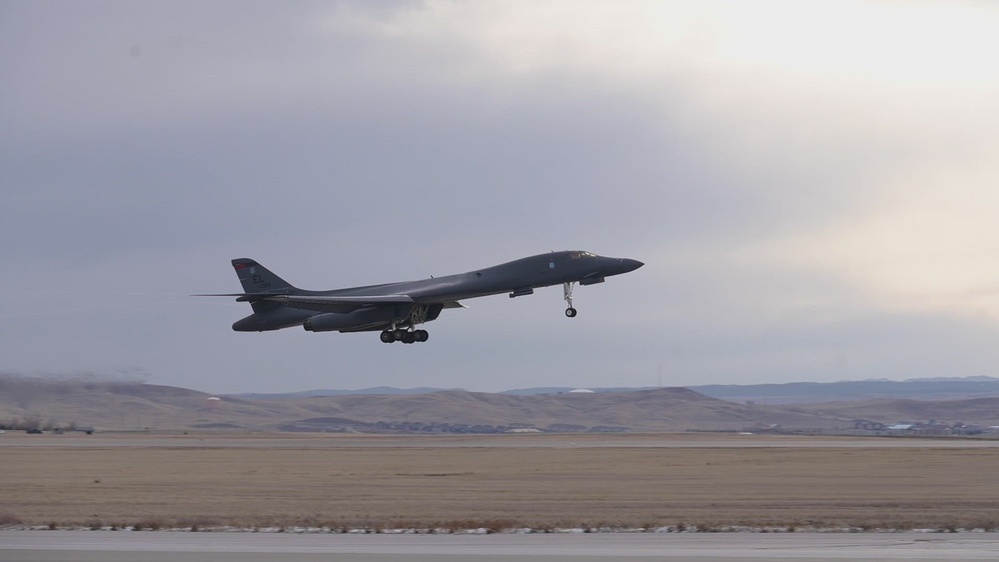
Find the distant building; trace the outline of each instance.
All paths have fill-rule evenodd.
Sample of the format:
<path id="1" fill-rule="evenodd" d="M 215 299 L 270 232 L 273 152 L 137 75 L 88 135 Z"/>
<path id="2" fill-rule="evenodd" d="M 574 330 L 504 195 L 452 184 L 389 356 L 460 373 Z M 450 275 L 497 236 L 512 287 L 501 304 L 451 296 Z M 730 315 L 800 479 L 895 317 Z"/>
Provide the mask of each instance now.
<path id="1" fill-rule="evenodd" d="M 890 425 L 885 428 L 886 433 L 890 435 L 906 435 L 911 434 L 914 424 L 904 423 L 899 423 Z"/>
<path id="2" fill-rule="evenodd" d="M 579 388 L 569 391 L 570 394 L 591 394 L 595 393 L 595 391 L 588 389 L 582 388 Z"/>
<path id="3" fill-rule="evenodd" d="M 885 424 L 869 420 L 859 419 L 853 421 L 854 425 L 854 429 L 860 429 L 864 430 L 877 431 L 885 429 Z"/>
<path id="4" fill-rule="evenodd" d="M 947 424 L 935 421 L 931 421 L 926 423 L 920 423 L 915 425 L 912 431 L 914 435 L 933 436 L 942 436 L 951 434 L 951 429 Z"/>

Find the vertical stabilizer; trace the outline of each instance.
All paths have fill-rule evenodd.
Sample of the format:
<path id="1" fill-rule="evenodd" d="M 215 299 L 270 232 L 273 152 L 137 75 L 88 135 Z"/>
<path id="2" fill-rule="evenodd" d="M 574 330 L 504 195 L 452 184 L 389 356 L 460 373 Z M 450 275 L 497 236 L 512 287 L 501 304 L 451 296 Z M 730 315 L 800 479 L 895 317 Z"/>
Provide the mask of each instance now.
<path id="1" fill-rule="evenodd" d="M 294 287 L 281 278 L 252 259 L 242 258 L 232 259 L 232 264 L 245 293 L 280 292 Z"/>

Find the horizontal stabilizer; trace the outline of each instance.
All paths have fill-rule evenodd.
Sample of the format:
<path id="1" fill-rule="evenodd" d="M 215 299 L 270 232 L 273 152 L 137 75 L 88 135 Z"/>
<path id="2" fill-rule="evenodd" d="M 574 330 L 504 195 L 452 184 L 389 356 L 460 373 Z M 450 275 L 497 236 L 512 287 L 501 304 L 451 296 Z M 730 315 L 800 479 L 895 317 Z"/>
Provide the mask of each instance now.
<path id="1" fill-rule="evenodd" d="M 248 302 L 252 303 L 267 299 L 268 297 L 283 296 L 279 293 L 229 293 L 225 294 L 196 294 L 191 296 L 200 297 L 237 297 L 236 302 Z"/>

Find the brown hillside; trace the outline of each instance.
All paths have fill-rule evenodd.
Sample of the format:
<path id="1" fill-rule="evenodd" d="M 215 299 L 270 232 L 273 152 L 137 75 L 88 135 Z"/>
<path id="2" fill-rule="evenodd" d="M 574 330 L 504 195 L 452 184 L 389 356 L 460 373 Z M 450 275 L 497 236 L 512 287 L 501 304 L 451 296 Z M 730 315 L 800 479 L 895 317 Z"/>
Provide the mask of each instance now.
<path id="1" fill-rule="evenodd" d="M 878 399 L 853 402 L 835 402 L 800 405 L 789 408 L 802 413 L 809 412 L 821 417 L 837 417 L 845 419 L 864 419 L 888 423 L 899 421 L 920 421 L 935 420 L 949 422 L 961 422 L 988 425 L 999 425 L 999 397 L 987 397 L 955 400 L 920 401 L 909 399 Z"/>
<path id="2" fill-rule="evenodd" d="M 570 394 L 524 396 L 451 391 L 419 395 L 354 395 L 289 399 L 252 400 L 223 397 L 217 400 L 205 393 L 171 387 L 133 383 L 47 382 L 34 380 L 0 380 L 0 421 L 29 418 L 62 425 L 71 423 L 107 429 L 197 429 L 234 428 L 266 430 L 323 417 L 327 425 L 342 425 L 350 420 L 368 423 L 401 422 L 503 426 L 522 424 L 545 428 L 556 424 L 589 428 L 596 426 L 624 427 L 632 431 L 737 430 L 742 428 L 778 424 L 790 427 L 834 427 L 842 425 L 840 419 L 811 412 L 739 404 L 711 398 L 684 388 L 670 388 L 618 393 Z"/>
<path id="3" fill-rule="evenodd" d="M 233 399 L 209 400 L 210 394 L 174 387 L 125 382 L 52 381 L 23 378 L 0 378 L 0 423 L 29 419 L 59 426 L 71 423 L 108 429 L 187 429 L 224 424 L 249 428 L 265 427 L 276 417 L 282 419 L 309 414 L 289 404 L 271 404 L 265 401 L 252 402 Z"/>
<path id="4" fill-rule="evenodd" d="M 888 399 L 789 406 L 746 405 L 712 398 L 684 388 L 669 388 L 617 393 L 572 393 L 522 396 L 460 391 L 447 391 L 417 395 L 352 395 L 287 399 L 243 399 L 227 397 L 216 399 L 205 393 L 174 387 L 136 383 L 51 381 L 0 378 L 0 423 L 26 419 L 58 425 L 73 424 L 108 429 L 232 429 L 269 430 L 286 426 L 318 430 L 347 425 L 352 421 L 372 424 L 376 422 L 499 426 L 526 425 L 543 428 L 555 425 L 583 430 L 597 426 L 626 428 L 631 431 L 736 430 L 777 425 L 789 428 L 818 428 L 849 427 L 853 419 L 866 419 L 885 422 L 935 420 L 999 425 L 999 398 L 931 401 Z"/>

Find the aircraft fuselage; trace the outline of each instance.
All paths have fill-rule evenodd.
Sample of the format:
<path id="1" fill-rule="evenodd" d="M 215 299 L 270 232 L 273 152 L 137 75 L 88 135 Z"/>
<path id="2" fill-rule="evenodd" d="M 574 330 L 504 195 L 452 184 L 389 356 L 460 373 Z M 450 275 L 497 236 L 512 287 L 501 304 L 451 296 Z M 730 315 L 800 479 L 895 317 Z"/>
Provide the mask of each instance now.
<path id="1" fill-rule="evenodd" d="M 506 293 L 513 297 L 531 294 L 533 289 L 562 284 L 565 288 L 566 316 L 575 316 L 576 312 L 572 305 L 571 289 L 574 282 L 586 285 L 603 282 L 604 278 L 629 272 L 642 266 L 642 262 L 625 258 L 610 258 L 583 251 L 559 251 L 527 257 L 502 264 L 458 274 L 419 280 L 347 288 L 325 291 L 312 291 L 295 288 L 253 261 L 245 258 L 232 260 L 246 293 L 232 295 L 253 305 L 255 313 L 232 324 L 235 331 L 267 331 L 302 325 L 308 331 L 362 331 L 381 330 L 398 334 L 403 327 L 412 332 L 416 325 L 436 319 L 443 309 L 460 307 L 459 300 Z M 416 335 L 426 338 L 426 331 Z"/>

